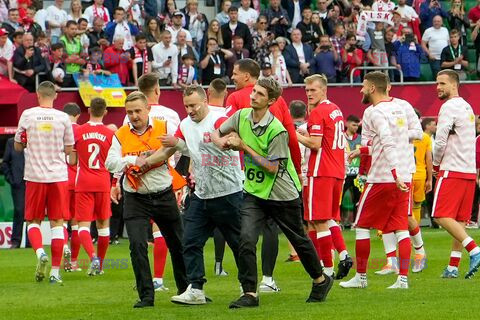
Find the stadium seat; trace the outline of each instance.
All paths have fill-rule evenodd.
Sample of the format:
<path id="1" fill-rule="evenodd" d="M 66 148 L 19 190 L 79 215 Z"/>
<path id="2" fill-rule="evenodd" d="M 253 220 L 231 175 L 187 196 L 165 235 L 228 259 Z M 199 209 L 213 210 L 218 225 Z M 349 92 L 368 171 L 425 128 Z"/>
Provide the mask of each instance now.
<path id="1" fill-rule="evenodd" d="M 433 81 L 433 75 L 429 64 L 428 63 L 426 64 L 421 64 L 421 70 L 420 81 Z"/>

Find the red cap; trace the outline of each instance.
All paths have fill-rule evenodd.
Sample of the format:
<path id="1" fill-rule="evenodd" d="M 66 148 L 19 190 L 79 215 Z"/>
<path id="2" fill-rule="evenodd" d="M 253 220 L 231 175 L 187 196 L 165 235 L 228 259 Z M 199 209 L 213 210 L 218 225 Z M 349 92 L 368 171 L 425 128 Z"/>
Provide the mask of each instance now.
<path id="1" fill-rule="evenodd" d="M 8 35 L 8 33 L 6 29 L 2 28 L 0 28 L 0 36 Z"/>

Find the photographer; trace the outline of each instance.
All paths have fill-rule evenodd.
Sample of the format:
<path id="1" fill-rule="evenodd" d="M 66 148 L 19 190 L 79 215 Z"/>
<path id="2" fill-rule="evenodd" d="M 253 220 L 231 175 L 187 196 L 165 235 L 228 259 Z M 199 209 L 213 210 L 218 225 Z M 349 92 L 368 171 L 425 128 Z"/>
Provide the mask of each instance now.
<path id="1" fill-rule="evenodd" d="M 226 78 L 226 68 L 225 59 L 229 59 L 234 54 L 230 51 L 219 47 L 216 39 L 210 38 L 207 42 L 207 51 L 201 59 L 200 63 L 200 67 L 202 70 L 202 85 L 209 85 L 211 81 L 217 78 Z"/>
<path id="2" fill-rule="evenodd" d="M 271 31 L 267 31 L 268 24 L 267 18 L 262 15 L 257 19 L 256 30 L 253 34 L 253 50 L 254 54 L 253 58 L 261 65 L 270 54 L 268 46 L 274 39 L 274 35 Z"/>
<path id="3" fill-rule="evenodd" d="M 280 0 L 270 0 L 270 4 L 267 9 L 262 12 L 262 15 L 266 16 L 268 20 L 269 30 L 273 32 L 277 37 L 279 36 L 288 37 L 288 30 L 291 26 L 291 22 L 290 22 L 288 17 L 288 13 L 285 9 L 280 6 Z"/>
<path id="4" fill-rule="evenodd" d="M 441 53 L 441 69 L 451 69 L 457 72 L 460 80 L 466 80 L 467 76 L 466 72 L 468 68 L 469 63 L 467 57 L 467 46 L 463 46 L 459 43 L 460 41 L 460 33 L 457 29 L 450 30 L 450 44 L 443 49 Z"/>
<path id="5" fill-rule="evenodd" d="M 347 34 L 345 47 L 341 49 L 341 54 L 343 65 L 342 73 L 343 73 L 350 79 L 351 74 L 354 68 L 363 65 L 363 51 L 357 47 L 357 42 L 356 37 L 354 33 Z M 353 74 L 353 83 L 361 83 L 361 70 L 355 70 Z"/>
<path id="6" fill-rule="evenodd" d="M 427 0 L 421 4 L 420 9 L 421 30 L 423 31 L 433 26 L 433 18 L 438 15 L 443 18 L 447 18 L 448 16 L 447 12 L 442 9 L 440 4 L 438 0 Z"/>
<path id="7" fill-rule="evenodd" d="M 424 56 L 424 52 L 421 46 L 419 45 L 417 37 L 414 35 L 412 29 L 408 27 L 402 28 L 402 36 L 394 44 L 396 55 L 397 66 L 402 70 L 404 77 L 404 81 L 409 82 L 414 81 L 418 81 L 420 77 L 420 61 Z"/>
<path id="8" fill-rule="evenodd" d="M 314 58 L 314 62 L 312 66 L 312 71 L 317 74 L 324 74 L 327 78 L 329 83 L 335 83 L 337 79 L 336 67 L 339 62 L 339 57 L 336 51 L 333 47 L 327 34 L 320 37 L 320 43 L 318 49 L 316 50 L 316 54 Z"/>
<path id="9" fill-rule="evenodd" d="M 159 73 L 159 82 L 160 86 L 170 86 L 172 85 L 176 88 L 178 88 L 177 82 L 178 78 L 178 54 L 179 54 L 177 46 L 172 44 L 172 36 L 169 30 L 164 30 L 161 35 L 162 41 L 152 47 L 152 52 L 154 60 L 152 64 L 152 71 Z"/>
<path id="10" fill-rule="evenodd" d="M 15 50 L 12 60 L 13 60 L 13 66 L 15 70 L 14 77 L 18 84 L 22 86 L 30 92 L 35 92 L 35 75 L 41 72 L 47 71 L 47 67 L 44 59 L 43 59 L 39 48 L 34 47 L 33 36 L 27 33 L 23 36 L 22 45 Z"/>
<path id="11" fill-rule="evenodd" d="M 114 20 L 108 23 L 106 27 L 105 31 L 108 37 L 109 42 L 114 42 L 112 41 L 116 36 L 124 38 L 124 45 L 123 49 L 128 50 L 133 47 L 134 43 L 134 38 L 139 32 L 138 28 L 133 24 L 127 21 L 125 11 L 122 7 L 118 7 L 114 9 Z"/>

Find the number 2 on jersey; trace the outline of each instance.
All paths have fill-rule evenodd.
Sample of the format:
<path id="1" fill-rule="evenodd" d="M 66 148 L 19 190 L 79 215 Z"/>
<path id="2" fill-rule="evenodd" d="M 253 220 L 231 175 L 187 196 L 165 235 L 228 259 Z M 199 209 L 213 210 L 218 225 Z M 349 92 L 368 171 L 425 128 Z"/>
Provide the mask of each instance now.
<path id="1" fill-rule="evenodd" d="M 332 147 L 333 150 L 338 149 L 345 149 L 346 145 L 346 139 L 344 133 L 344 125 L 343 121 L 339 121 L 335 123 L 335 126 L 334 139 Z"/>
<path id="2" fill-rule="evenodd" d="M 95 143 L 92 143 L 88 145 L 88 151 L 90 154 L 89 160 L 88 161 L 88 165 L 90 169 L 100 169 L 100 161 L 97 159 L 96 159 L 100 151 L 100 147 L 99 145 Z"/>

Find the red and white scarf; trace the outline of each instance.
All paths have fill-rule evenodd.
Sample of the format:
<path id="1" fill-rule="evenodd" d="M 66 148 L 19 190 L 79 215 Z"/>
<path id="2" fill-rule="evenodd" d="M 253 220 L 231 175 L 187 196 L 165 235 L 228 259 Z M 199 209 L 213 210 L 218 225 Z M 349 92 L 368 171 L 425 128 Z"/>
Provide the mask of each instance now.
<path id="1" fill-rule="evenodd" d="M 144 49 L 142 54 L 139 48 L 135 45 L 133 48 L 134 48 L 135 58 L 134 56 L 134 61 L 135 63 L 142 62 L 143 64 L 143 74 L 146 74 L 148 71 L 148 67 L 149 65 L 147 48 Z"/>
<path id="2" fill-rule="evenodd" d="M 107 23 L 109 20 L 108 15 L 107 15 L 105 7 L 102 4 L 101 8 L 103 12 L 103 16 L 101 16 L 105 23 Z M 94 18 L 100 16 L 100 14 L 98 12 L 97 7 L 94 3 L 93 8 L 93 10 Z"/>

